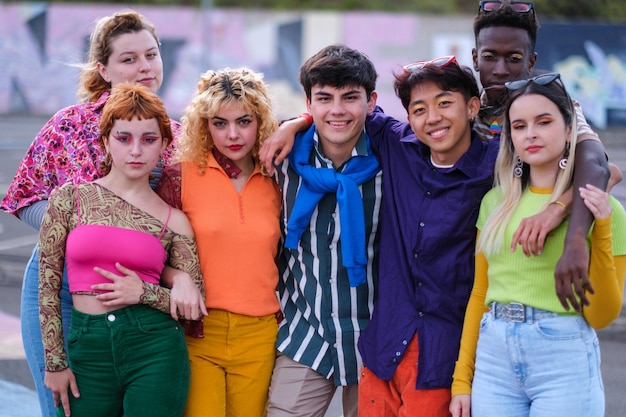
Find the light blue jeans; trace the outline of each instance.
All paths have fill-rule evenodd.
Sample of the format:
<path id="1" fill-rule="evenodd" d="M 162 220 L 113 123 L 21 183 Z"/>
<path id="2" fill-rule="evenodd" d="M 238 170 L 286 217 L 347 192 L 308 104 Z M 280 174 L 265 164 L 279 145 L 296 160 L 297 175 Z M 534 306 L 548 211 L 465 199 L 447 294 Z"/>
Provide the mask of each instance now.
<path id="1" fill-rule="evenodd" d="M 482 318 L 476 358 L 476 369 L 472 387 L 471 410 L 472 417 L 506 416 L 511 417 L 570 417 L 574 416 L 603 417 L 605 408 L 604 390 L 600 367 L 600 353 L 598 339 L 594 330 L 590 327 L 582 316 L 563 316 L 535 319 L 527 318 L 525 322 L 516 322 L 494 317 L 493 312 L 486 312 Z"/>
<path id="2" fill-rule="evenodd" d="M 35 247 L 26 267 L 23 280 L 21 299 L 21 330 L 26 359 L 32 374 L 40 405 L 42 417 L 52 417 L 56 415 L 52 392 L 44 386 L 45 365 L 41 331 L 39 321 L 38 284 L 38 246 Z M 63 330 L 66 341 L 69 333 L 72 309 L 72 301 L 68 286 L 67 276 L 64 272 L 61 299 L 63 319 Z"/>

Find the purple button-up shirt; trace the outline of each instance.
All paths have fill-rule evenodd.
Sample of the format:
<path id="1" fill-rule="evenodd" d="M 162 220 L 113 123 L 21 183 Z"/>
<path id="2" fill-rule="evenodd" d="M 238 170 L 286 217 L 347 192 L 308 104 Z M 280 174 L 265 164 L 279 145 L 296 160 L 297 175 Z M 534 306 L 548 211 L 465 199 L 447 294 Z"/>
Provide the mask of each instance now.
<path id="1" fill-rule="evenodd" d="M 406 123 L 401 123 L 377 111 L 367 119 L 366 128 L 383 169 L 383 200 L 381 214 L 380 270 L 378 292 L 371 321 L 360 337 L 359 347 L 365 366 L 383 380 L 391 379 L 411 339 L 417 331 L 419 348 L 417 389 L 450 388 L 452 381 L 452 374 L 458 353 L 464 315 L 473 282 L 476 229 L 475 225 L 482 197 L 492 187 L 494 166 L 499 146 L 498 141 L 484 142 L 473 132 L 471 146 L 452 168 L 442 169 L 435 168 L 430 161 L 430 149 L 416 138 Z"/>

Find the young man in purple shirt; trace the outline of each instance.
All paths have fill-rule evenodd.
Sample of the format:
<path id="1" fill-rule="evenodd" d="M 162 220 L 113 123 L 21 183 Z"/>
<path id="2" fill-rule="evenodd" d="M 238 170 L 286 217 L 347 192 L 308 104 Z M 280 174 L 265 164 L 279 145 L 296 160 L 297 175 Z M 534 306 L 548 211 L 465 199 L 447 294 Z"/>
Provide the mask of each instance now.
<path id="1" fill-rule="evenodd" d="M 377 111 L 367 120 L 366 128 L 383 169 L 383 205 L 381 211 L 381 239 L 379 281 L 379 291 L 372 318 L 358 341 L 364 365 L 359 388 L 359 416 L 380 416 L 379 409 L 392 408 L 397 415 L 420 409 L 420 415 L 447 416 L 450 397 L 451 376 L 458 351 L 463 318 L 474 277 L 475 225 L 481 198 L 492 187 L 494 166 L 498 150 L 498 141 L 483 142 L 470 126 L 480 107 L 479 89 L 470 69 L 460 67 L 454 57 L 444 57 L 431 61 L 408 65 L 396 77 L 394 88 L 408 114 L 409 126 Z"/>

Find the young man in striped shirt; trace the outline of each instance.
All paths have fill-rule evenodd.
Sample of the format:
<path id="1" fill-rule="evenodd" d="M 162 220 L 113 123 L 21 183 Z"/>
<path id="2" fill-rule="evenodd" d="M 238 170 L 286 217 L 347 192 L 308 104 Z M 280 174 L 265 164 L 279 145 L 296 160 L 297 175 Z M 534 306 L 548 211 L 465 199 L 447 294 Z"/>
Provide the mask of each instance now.
<path id="1" fill-rule="evenodd" d="M 279 262 L 279 297 L 285 318 L 280 324 L 277 342 L 278 354 L 270 386 L 268 416 L 323 416 L 338 386 L 342 386 L 344 416 L 357 417 L 359 371 L 362 364 L 357 347 L 358 338 L 371 316 L 378 271 L 379 214 L 382 194 L 382 175 L 364 128 L 365 118 L 374 109 L 377 96 L 375 90 L 377 74 L 371 61 L 360 52 L 338 44 L 323 49 L 305 62 L 300 70 L 300 81 L 306 94 L 307 109 L 314 122 L 308 130 L 298 134 L 291 154 L 277 169 L 276 175 L 283 194 L 283 212 L 281 225 L 285 234 L 285 244 Z"/>

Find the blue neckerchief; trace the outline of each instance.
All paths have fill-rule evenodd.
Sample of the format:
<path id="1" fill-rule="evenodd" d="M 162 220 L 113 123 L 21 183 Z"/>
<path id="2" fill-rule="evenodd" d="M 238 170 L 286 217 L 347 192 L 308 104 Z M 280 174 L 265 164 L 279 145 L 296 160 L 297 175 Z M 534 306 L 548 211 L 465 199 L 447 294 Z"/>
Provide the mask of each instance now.
<path id="1" fill-rule="evenodd" d="M 350 285 L 354 287 L 366 282 L 366 269 L 367 261 L 365 237 L 365 223 L 362 197 L 358 186 L 372 179 L 380 169 L 378 161 L 372 152 L 369 138 L 366 134 L 367 155 L 351 157 L 346 164 L 345 168 L 341 173 L 331 168 L 316 168 L 310 164 L 309 160 L 314 144 L 315 124 L 307 132 L 299 133 L 296 137 L 293 149 L 289 156 L 290 165 L 302 179 L 302 183 L 298 192 L 292 212 L 288 221 L 285 242 L 287 248 L 296 249 L 302 234 L 309 224 L 313 213 L 318 203 L 326 193 L 336 193 L 342 231 L 342 248 L 343 266 L 347 269 Z"/>

